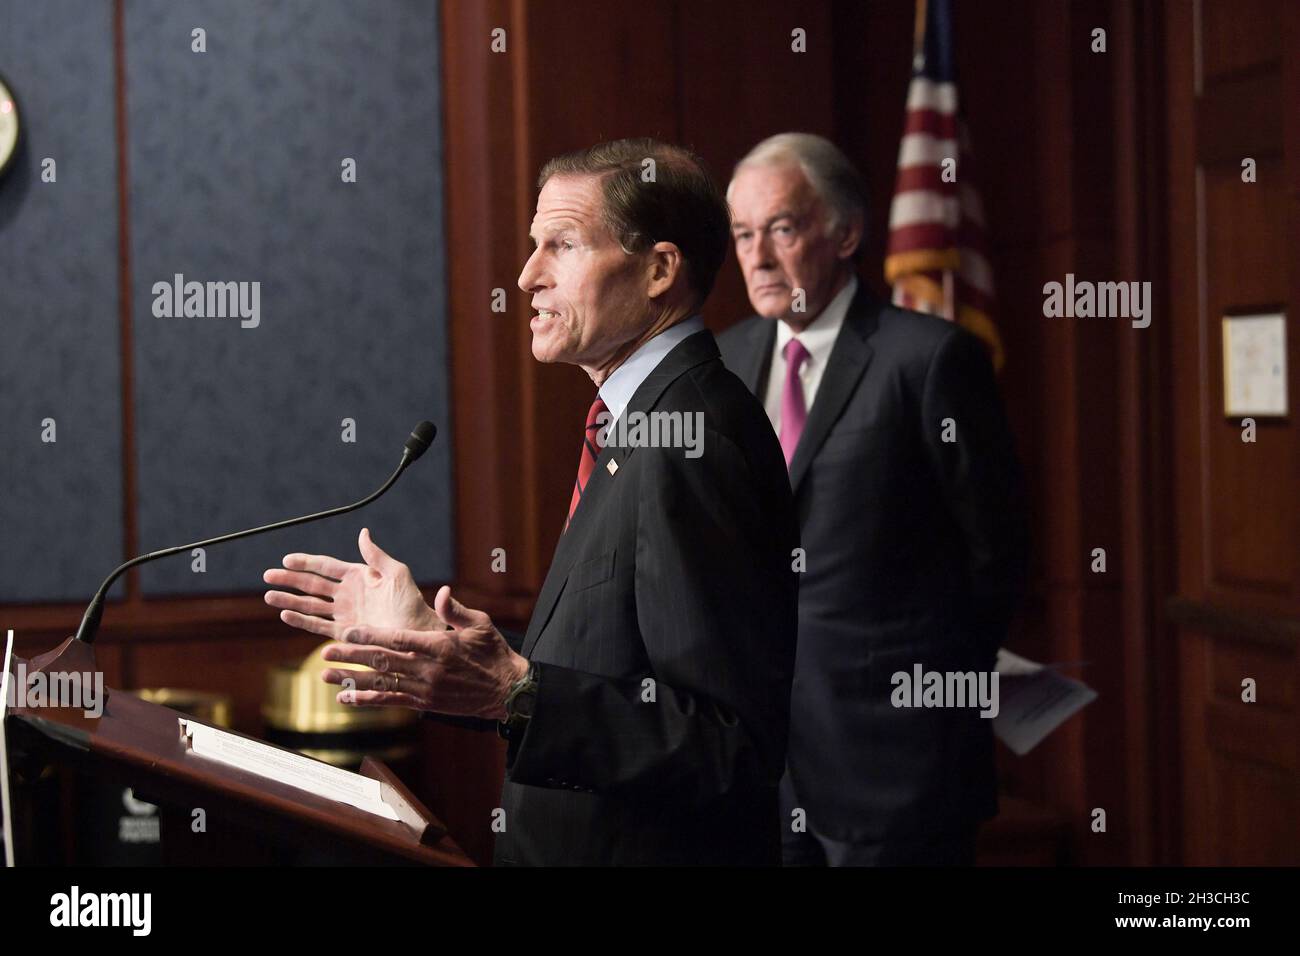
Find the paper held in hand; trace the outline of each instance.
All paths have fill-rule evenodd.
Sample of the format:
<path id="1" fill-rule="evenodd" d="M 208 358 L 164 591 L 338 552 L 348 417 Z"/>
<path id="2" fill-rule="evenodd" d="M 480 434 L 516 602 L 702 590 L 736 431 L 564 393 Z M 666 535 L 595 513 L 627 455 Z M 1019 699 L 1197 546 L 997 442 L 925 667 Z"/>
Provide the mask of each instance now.
<path id="1" fill-rule="evenodd" d="M 391 820 L 399 820 L 398 814 L 382 799 L 380 781 L 257 741 L 202 724 L 188 718 L 179 718 L 180 732 L 194 754 L 333 800 L 344 803 Z"/>
<path id="2" fill-rule="evenodd" d="M 993 722 L 994 734 L 1018 755 L 1023 756 L 1066 720 L 1097 697 L 1097 692 L 1080 681 L 1060 674 L 1057 669 L 1060 665 L 1045 665 L 1028 660 L 1003 648 L 998 650 L 996 667 L 1000 680 L 1000 710 Z"/>

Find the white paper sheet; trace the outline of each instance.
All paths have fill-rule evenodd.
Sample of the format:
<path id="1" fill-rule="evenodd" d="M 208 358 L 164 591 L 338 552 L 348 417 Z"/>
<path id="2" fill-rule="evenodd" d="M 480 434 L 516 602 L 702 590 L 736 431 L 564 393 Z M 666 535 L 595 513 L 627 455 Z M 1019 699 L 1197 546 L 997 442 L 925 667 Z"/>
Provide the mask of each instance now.
<path id="1" fill-rule="evenodd" d="M 194 753 L 244 770 L 392 820 L 399 819 L 395 811 L 382 800 L 380 781 L 257 741 L 204 725 L 187 718 L 180 718 L 181 733 L 187 737 Z"/>
<path id="2" fill-rule="evenodd" d="M 7 715 L 7 702 L 11 691 L 9 685 L 11 679 L 10 668 L 14 638 L 14 632 L 11 628 L 7 633 L 2 675 L 0 679 L 0 816 L 3 820 L 3 834 L 5 865 L 10 868 L 15 865 L 13 839 L 12 816 L 7 757 L 7 732 L 4 722 Z"/>
<path id="3" fill-rule="evenodd" d="M 1097 693 L 1081 681 L 1061 675 L 1053 664 L 1049 666 L 1034 662 L 999 648 L 995 668 L 999 675 L 999 713 L 993 720 L 993 731 L 1017 755 L 1023 756 L 1066 720 L 1097 697 Z"/>

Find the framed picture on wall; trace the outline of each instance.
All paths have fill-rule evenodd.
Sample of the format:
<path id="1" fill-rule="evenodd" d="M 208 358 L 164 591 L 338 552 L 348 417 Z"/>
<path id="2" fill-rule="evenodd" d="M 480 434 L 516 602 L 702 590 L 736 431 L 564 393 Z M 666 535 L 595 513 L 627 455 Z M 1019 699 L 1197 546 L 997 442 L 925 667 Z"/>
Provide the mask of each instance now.
<path id="1" fill-rule="evenodd" d="M 1222 320 L 1224 376 L 1224 415 L 1233 418 L 1246 416 L 1283 417 L 1288 414 L 1286 338 L 1285 312 L 1279 311 L 1224 316 Z"/>

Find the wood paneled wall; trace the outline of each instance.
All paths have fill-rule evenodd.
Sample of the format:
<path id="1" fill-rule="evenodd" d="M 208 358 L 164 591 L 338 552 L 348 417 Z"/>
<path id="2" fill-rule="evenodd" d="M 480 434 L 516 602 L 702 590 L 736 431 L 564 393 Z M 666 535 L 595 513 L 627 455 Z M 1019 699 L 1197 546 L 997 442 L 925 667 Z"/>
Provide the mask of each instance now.
<path id="1" fill-rule="evenodd" d="M 1300 863 L 1300 828 L 1294 811 L 1300 802 L 1300 702 L 1296 701 L 1300 659 L 1300 432 L 1295 417 L 1300 348 L 1291 317 L 1300 306 L 1300 151 L 1300 7 L 1280 0 L 1200 0 L 1168 8 L 1168 127 L 1182 147 L 1170 154 L 1170 253 L 1172 305 L 1179 333 L 1172 345 L 1175 400 L 1178 592 L 1169 606 L 1179 626 L 1184 813 L 1181 853 L 1189 864 L 1291 864 Z M 1257 310 L 1288 312 L 1289 417 L 1258 418 L 1255 442 L 1243 441 L 1243 420 L 1224 416 L 1222 317 Z M 1246 678 L 1258 685 L 1255 703 L 1242 700 Z M 1245 159 L 1255 160 L 1256 182 L 1243 181 Z"/>
<path id="2" fill-rule="evenodd" d="M 1072 662 L 1102 697 L 1025 759 L 1001 755 L 1005 791 L 1055 815 L 1070 834 L 1067 858 L 1090 863 L 1178 862 L 1191 856 L 1188 834 L 1204 825 L 1195 802 L 1207 776 L 1195 764 L 1205 712 L 1184 712 L 1197 686 L 1167 613 L 1169 597 L 1199 592 L 1179 570 L 1193 545 L 1183 489 L 1208 459 L 1183 437 L 1191 410 L 1214 402 L 1217 338 L 1190 333 L 1186 297 L 1197 295 L 1196 260 L 1179 257 L 1193 224 L 1178 212 L 1183 160 L 1208 147 L 1191 111 L 1178 112 L 1189 35 L 1170 29 L 1195 15 L 1192 3 L 1024 2 L 1001 3 L 993 20 L 986 4 L 957 4 L 960 89 L 974 139 L 978 182 L 990 218 L 1001 327 L 1010 358 L 1001 382 L 1030 477 L 1036 544 L 1034 586 L 1011 646 L 1042 660 Z M 655 134 L 692 145 L 722 176 L 753 142 L 782 129 L 801 129 L 833 135 L 866 172 L 874 201 L 864 278 L 877 289 L 910 56 L 912 3 L 745 4 L 743 12 L 682 3 L 624 12 L 611 6 L 543 2 L 496 7 L 475 28 L 510 22 L 527 47 L 515 63 L 482 67 L 512 73 L 513 123 L 487 118 L 497 149 L 514 150 L 516 178 L 499 229 L 515 229 L 517 261 L 522 263 L 534 169 L 553 153 L 618 135 Z M 1219 523 L 1215 548 L 1237 566 L 1273 576 L 1274 597 L 1257 605 L 1272 631 L 1288 634 L 1296 607 L 1277 597 L 1277 580 L 1294 581 L 1294 513 L 1283 505 L 1295 474 L 1296 436 L 1286 429 L 1247 476 L 1226 459 L 1206 466 L 1222 487 L 1207 489 L 1202 510 Z M 1200 41 L 1211 69 L 1258 74 L 1257 63 L 1272 63 L 1273 77 L 1249 80 L 1250 103 L 1217 106 L 1223 121 L 1257 141 L 1266 114 L 1276 132 L 1273 152 L 1261 151 L 1261 173 L 1281 167 L 1282 115 L 1299 115 L 1293 76 L 1276 54 L 1294 29 L 1279 5 L 1208 11 Z M 591 386 L 577 373 L 528 366 L 525 302 L 513 314 L 523 392 L 512 397 L 530 428 L 515 492 L 550 514 L 561 513 L 573 470 L 562 449 L 590 398 Z M 1269 193 L 1222 207 L 1225 259 L 1212 266 L 1229 276 L 1257 267 L 1279 274 L 1296 256 L 1294 224 Z M 1149 329 L 1114 319 L 1044 319 L 1042 286 L 1069 274 L 1095 281 L 1151 281 L 1155 314 Z M 729 260 L 706 316 L 716 330 L 748 312 L 734 263 Z M 1295 644 L 1283 637 L 1268 661 L 1285 711 Z M 555 535 L 543 520 L 527 540 L 529 574 L 543 570 Z M 1261 253 L 1232 246 L 1255 208 L 1270 221 L 1258 237 Z M 1232 534 L 1234 509 L 1259 505 L 1259 534 Z M 1285 794 L 1286 765 L 1252 801 Z M 791 54 L 788 37 L 795 26 L 808 30 L 809 53 Z M 472 315 L 481 316 L 482 282 L 461 288 Z M 1283 722 L 1279 750 L 1294 754 L 1294 725 Z M 1293 830 L 1280 829 L 1274 842 L 1294 854 Z M 1106 550 L 1106 572 L 1092 571 L 1093 549 Z M 1098 28 L 1106 31 L 1105 51 L 1092 49 Z M 1097 809 L 1106 811 L 1106 830 L 1094 827 Z M 481 544 L 464 561 L 485 561 Z"/>
<path id="3" fill-rule="evenodd" d="M 1162 636 L 1157 587 L 1170 552 L 1160 544 L 1161 462 L 1158 435 L 1163 410 L 1149 401 L 1159 380 L 1162 332 L 1135 332 L 1127 323 L 1042 319 L 1042 283 L 1074 272 L 1084 279 L 1160 279 L 1160 207 L 1145 190 L 1162 179 L 1158 115 L 1161 104 L 1159 25 L 1123 4 L 1007 3 L 994 28 L 975 4 L 959 5 L 959 69 L 989 217 L 1002 306 L 997 317 L 1011 356 L 1003 384 L 1030 477 L 1037 532 L 1035 588 L 1012 645 L 1041 660 L 1087 662 L 1081 673 L 1103 697 L 1025 760 L 1003 759 L 1006 790 L 1064 825 L 1071 838 L 1067 856 L 1092 863 L 1167 858 L 1177 820 L 1167 814 L 1170 764 L 1156 755 L 1178 749 L 1160 710 L 1172 698 L 1160 683 Z M 558 530 L 547 518 L 562 513 L 574 468 L 566 452 L 593 390 L 580 372 L 535 366 L 528 353 L 527 302 L 517 295 L 507 316 L 488 314 L 489 285 L 480 260 L 491 260 L 492 284 L 513 289 L 508 249 L 522 264 L 536 170 L 547 156 L 604 138 L 651 133 L 691 145 L 722 175 L 761 137 L 791 128 L 835 137 L 867 175 L 874 203 L 864 277 L 877 291 L 911 58 L 912 3 L 825 3 L 720 5 L 669 4 L 630 8 L 585 3 L 535 2 L 454 8 L 445 36 L 465 36 L 463 60 L 448 59 L 449 102 L 465 97 L 449 118 L 450 186 L 463 182 L 464 202 L 451 198 L 452 223 L 495 240 L 476 252 L 454 236 L 452 299 L 468 340 L 458 356 L 486 349 L 485 337 L 514 349 L 482 366 L 456 363 L 456 375 L 490 380 L 504 362 L 517 377 L 496 397 L 502 429 L 525 422 L 513 467 L 460 486 L 462 507 L 480 511 L 465 496 L 483 496 L 482 511 L 524 500 L 526 525 L 507 546 L 529 548 L 515 583 L 485 572 L 491 543 L 476 528 L 461 528 L 461 572 L 501 591 L 536 588 Z M 705 313 L 719 329 L 749 312 L 734 261 L 729 260 Z M 516 52 L 491 55 L 478 42 L 494 26 L 505 26 Z M 1088 570 L 1092 548 L 1105 547 L 1110 567 L 1102 576 Z M 1090 52 L 1091 28 L 1111 33 L 1108 55 Z M 511 91 L 489 109 L 471 104 L 493 88 Z M 791 30 L 807 30 L 808 54 L 790 52 Z M 1108 833 L 1091 833 L 1091 810 L 1107 809 Z M 482 204 L 481 170 L 492 171 L 491 205 Z M 470 147 L 456 168 L 458 142 Z"/>

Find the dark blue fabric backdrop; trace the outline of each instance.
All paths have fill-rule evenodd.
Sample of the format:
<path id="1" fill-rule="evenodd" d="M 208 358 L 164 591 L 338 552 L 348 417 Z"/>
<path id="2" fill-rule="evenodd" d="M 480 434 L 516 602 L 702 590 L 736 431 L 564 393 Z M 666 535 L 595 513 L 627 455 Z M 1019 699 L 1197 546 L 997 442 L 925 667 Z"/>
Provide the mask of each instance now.
<path id="1" fill-rule="evenodd" d="M 348 3 L 343 0 L 216 3 L 130 0 L 124 7 L 135 425 L 139 546 L 147 550 L 344 503 L 366 495 L 392 471 L 410 426 L 427 417 L 444 430 L 433 449 L 380 504 L 366 512 L 209 551 L 201 575 L 180 555 L 143 570 L 145 595 L 256 591 L 262 569 L 290 550 L 324 550 L 355 560 L 355 534 L 363 524 L 426 583 L 450 577 L 452 556 L 437 7 L 427 2 Z M 18 292 L 0 292 L 6 412 L 1 428 L 7 458 L 0 599 L 80 598 L 117 561 L 122 549 L 115 166 L 112 109 L 112 32 L 105 3 L 6 4 L 0 28 L 0 67 L 21 95 L 32 88 L 31 146 L 35 153 L 61 155 L 58 206 L 45 208 L 53 188 L 32 184 L 3 232 L 25 237 L 5 272 L 28 275 Z M 260 283 L 259 325 L 245 329 L 237 317 L 156 317 L 153 286 L 179 273 L 188 281 Z M 40 446 L 37 423 L 51 401 L 63 402 L 57 453 Z M 356 160 L 357 183 L 341 181 L 343 158 Z M 192 51 L 193 29 L 206 30 L 206 53 Z M 342 442 L 342 419 L 355 420 L 355 443 Z M 55 259 L 32 278 L 30 259 Z"/>

